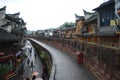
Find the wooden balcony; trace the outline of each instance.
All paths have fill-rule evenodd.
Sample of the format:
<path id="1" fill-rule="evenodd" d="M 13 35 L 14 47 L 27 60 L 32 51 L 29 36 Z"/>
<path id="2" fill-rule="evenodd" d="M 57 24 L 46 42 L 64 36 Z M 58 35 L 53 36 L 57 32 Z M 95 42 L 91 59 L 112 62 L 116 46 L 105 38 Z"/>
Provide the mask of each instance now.
<path id="1" fill-rule="evenodd" d="M 116 33 L 118 30 L 116 26 L 112 27 L 109 26 L 105 27 L 101 27 L 97 28 L 97 32 L 95 33 L 97 37 L 98 36 L 116 36 Z"/>

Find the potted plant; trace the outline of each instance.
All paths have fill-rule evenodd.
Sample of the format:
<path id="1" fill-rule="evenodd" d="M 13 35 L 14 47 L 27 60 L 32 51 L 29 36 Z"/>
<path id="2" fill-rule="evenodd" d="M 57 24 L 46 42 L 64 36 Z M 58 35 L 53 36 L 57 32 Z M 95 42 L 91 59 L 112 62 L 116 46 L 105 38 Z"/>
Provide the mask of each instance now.
<path id="1" fill-rule="evenodd" d="M 10 65 L 6 64 L 2 65 L 1 63 L 0 66 L 0 78 L 3 78 L 8 75 L 8 74 L 12 69 L 12 67 Z"/>

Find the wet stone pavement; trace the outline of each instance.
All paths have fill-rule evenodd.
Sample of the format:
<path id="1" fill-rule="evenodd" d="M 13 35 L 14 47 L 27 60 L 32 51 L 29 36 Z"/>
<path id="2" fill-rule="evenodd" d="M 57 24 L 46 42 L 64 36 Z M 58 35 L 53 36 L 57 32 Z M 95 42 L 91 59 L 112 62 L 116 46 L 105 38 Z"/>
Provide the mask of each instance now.
<path id="1" fill-rule="evenodd" d="M 61 51 L 42 42 L 38 41 L 34 39 L 30 39 L 32 40 L 48 50 L 53 57 L 54 57 L 55 61 L 56 68 L 55 73 L 55 80 L 97 80 L 93 74 L 82 65 L 77 64 L 74 58 L 73 58 L 67 53 Z"/>
<path id="2" fill-rule="evenodd" d="M 24 67 L 24 71 L 23 75 L 21 75 L 15 76 L 17 77 L 13 80 L 26 80 L 27 76 L 28 77 L 32 80 L 32 76 L 33 78 L 32 73 L 34 71 L 35 71 L 39 73 L 36 77 L 39 78 L 43 77 L 42 76 L 43 69 L 41 60 L 40 60 L 38 55 L 36 53 L 36 59 L 35 56 L 35 52 L 34 48 L 29 41 L 26 41 L 26 49 L 25 53 L 28 57 L 30 60 L 30 62 L 28 66 L 27 60 L 28 59 L 26 59 Z M 31 61 L 33 61 L 33 66 L 34 64 L 33 71 L 32 68 L 30 66 Z M 28 50 L 32 49 L 31 50 L 31 51 Z"/>

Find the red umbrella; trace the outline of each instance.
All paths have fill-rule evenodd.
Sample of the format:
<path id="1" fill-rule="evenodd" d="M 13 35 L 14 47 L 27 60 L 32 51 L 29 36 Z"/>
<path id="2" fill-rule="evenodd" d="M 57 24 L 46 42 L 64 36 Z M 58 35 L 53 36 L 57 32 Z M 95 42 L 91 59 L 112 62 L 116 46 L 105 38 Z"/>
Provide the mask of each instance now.
<path id="1" fill-rule="evenodd" d="M 34 80 L 44 80 L 41 78 L 37 78 Z"/>
<path id="2" fill-rule="evenodd" d="M 38 75 L 39 73 L 35 71 L 31 73 L 33 74 L 31 75 Z"/>

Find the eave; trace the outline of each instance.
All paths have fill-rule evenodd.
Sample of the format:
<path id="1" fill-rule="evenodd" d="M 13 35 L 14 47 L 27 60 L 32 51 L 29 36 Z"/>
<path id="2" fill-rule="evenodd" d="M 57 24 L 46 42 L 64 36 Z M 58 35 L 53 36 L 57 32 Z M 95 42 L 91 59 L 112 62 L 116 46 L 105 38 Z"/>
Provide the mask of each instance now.
<path id="1" fill-rule="evenodd" d="M 0 42 L 6 42 L 15 41 L 19 41 L 21 39 L 19 37 L 15 36 L 15 35 L 10 33 L 5 30 L 0 28 Z"/>
<path id="2" fill-rule="evenodd" d="M 98 7 L 94 9 L 93 10 L 93 11 L 97 11 L 108 6 L 109 6 L 114 3 L 114 0 L 110 0 L 108 1 L 103 3 Z"/>
<path id="3" fill-rule="evenodd" d="M 21 18 L 15 18 L 6 14 L 5 18 L 12 21 L 17 23 L 20 24 L 19 19 Z"/>
<path id="4" fill-rule="evenodd" d="M 0 11 L 6 10 L 6 6 L 2 7 L 4 8 L 0 8 Z"/>
<path id="5" fill-rule="evenodd" d="M 90 23 L 88 22 L 94 21 L 98 19 L 98 16 L 96 15 L 94 15 L 92 16 L 86 20 L 85 19 L 85 23 Z"/>

